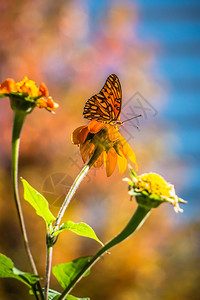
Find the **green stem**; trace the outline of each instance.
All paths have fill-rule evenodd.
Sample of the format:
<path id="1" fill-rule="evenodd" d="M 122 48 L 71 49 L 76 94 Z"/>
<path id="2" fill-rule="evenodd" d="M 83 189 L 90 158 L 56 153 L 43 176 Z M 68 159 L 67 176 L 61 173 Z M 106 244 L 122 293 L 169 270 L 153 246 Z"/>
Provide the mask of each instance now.
<path id="1" fill-rule="evenodd" d="M 35 286 L 32 286 L 32 290 L 34 295 L 36 299 L 37 300 L 39 300 L 38 293 L 37 295 L 37 290 Z"/>
<path id="2" fill-rule="evenodd" d="M 75 180 L 70 189 L 66 197 L 58 214 L 54 225 L 54 228 L 56 228 L 60 223 L 65 211 L 69 204 L 78 187 L 87 174 L 90 168 L 87 164 L 81 171 Z"/>
<path id="3" fill-rule="evenodd" d="M 97 147 L 93 154 L 91 158 L 85 167 L 84 167 L 76 178 L 69 191 L 66 197 L 58 214 L 54 225 L 54 229 L 56 229 L 59 225 L 64 214 L 66 209 L 68 206 L 78 187 L 87 174 L 89 170 L 93 165 L 98 158 L 104 150 L 105 149 L 101 147 Z"/>
<path id="4" fill-rule="evenodd" d="M 138 206 L 137 209 L 127 225 L 119 234 L 110 241 L 95 254 L 92 258 L 85 266 L 76 276 L 70 283 L 57 300 L 61 300 L 65 298 L 73 288 L 84 275 L 86 271 L 87 271 L 99 260 L 101 256 L 107 252 L 110 249 L 123 241 L 127 238 L 139 228 L 144 222 L 148 215 L 150 211 L 151 210 L 140 206 Z"/>
<path id="5" fill-rule="evenodd" d="M 47 251 L 46 264 L 46 268 L 45 281 L 44 296 L 45 300 L 48 300 L 48 293 L 50 282 L 51 269 L 52 259 L 53 247 L 49 247 L 47 244 Z"/>
<path id="6" fill-rule="evenodd" d="M 11 169 L 12 177 L 12 181 L 14 197 L 16 207 L 22 236 L 24 243 L 25 248 L 31 268 L 34 274 L 38 275 L 37 269 L 30 249 L 24 220 L 22 209 L 19 196 L 18 187 L 18 169 L 19 153 L 20 135 L 23 125 L 25 119 L 26 113 L 17 111 L 14 112 L 14 117 L 12 135 L 12 171 Z M 38 288 L 40 292 L 41 298 L 42 299 L 44 299 L 41 286 L 39 282 L 38 283 Z"/>

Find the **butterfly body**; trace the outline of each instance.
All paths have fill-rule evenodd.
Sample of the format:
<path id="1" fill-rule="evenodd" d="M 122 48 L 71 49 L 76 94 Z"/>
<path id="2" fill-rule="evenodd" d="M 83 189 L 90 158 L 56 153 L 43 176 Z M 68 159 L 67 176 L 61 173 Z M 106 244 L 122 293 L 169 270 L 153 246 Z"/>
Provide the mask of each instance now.
<path id="1" fill-rule="evenodd" d="M 106 123 L 110 124 L 109 123 L 121 125 L 123 123 L 119 120 L 121 109 L 122 100 L 122 96 L 121 85 L 119 79 L 115 74 L 111 74 L 107 79 L 103 87 L 98 94 L 95 95 L 86 101 L 83 114 L 84 118 L 86 118 L 90 120 L 96 120 L 100 122 Z"/>

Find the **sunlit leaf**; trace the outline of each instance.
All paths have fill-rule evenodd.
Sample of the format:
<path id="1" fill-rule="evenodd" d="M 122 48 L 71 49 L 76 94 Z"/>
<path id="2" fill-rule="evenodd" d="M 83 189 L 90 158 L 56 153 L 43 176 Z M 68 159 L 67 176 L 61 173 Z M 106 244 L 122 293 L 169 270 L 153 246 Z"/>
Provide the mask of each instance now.
<path id="1" fill-rule="evenodd" d="M 54 300 L 58 299 L 58 298 L 61 294 L 61 293 L 51 289 L 49 289 L 48 292 L 48 300 Z M 32 296 L 34 296 L 33 290 L 29 290 L 29 294 Z M 44 287 L 42 290 L 44 294 Z M 39 295 L 39 292 L 36 293 Z M 66 299 L 68 298 L 63 298 Z"/>
<path id="2" fill-rule="evenodd" d="M 70 295 L 68 295 L 66 299 L 69 300 L 90 300 L 90 298 L 80 298 Z"/>
<path id="3" fill-rule="evenodd" d="M 61 293 L 51 289 L 49 289 L 48 292 L 48 300 L 54 300 L 58 299 L 61 294 Z M 90 300 L 90 298 L 79 298 L 72 295 L 68 295 L 63 299 L 72 300 Z M 32 290 L 30 290 L 29 293 L 30 295 L 34 295 Z M 44 292 L 44 289 L 43 290 Z"/>
<path id="4" fill-rule="evenodd" d="M 55 266 L 54 266 L 52 270 L 54 275 L 62 287 L 64 289 L 68 287 L 68 286 L 73 280 L 76 276 L 86 265 L 89 262 L 90 258 L 91 257 L 82 257 L 67 263 L 59 264 Z M 83 275 L 86 276 L 89 274 L 89 271 L 88 271 Z"/>
<path id="5" fill-rule="evenodd" d="M 0 254 L 0 277 L 3 278 L 13 278 L 18 280 L 22 282 L 30 287 L 32 286 L 38 281 L 39 277 L 34 274 L 32 274 L 21 271 L 14 267 L 14 264 L 11 259 L 2 254 Z"/>
<path id="6" fill-rule="evenodd" d="M 132 170 L 131 166 L 129 166 L 129 172 L 132 179 L 134 181 L 135 178 L 137 178 L 137 176 L 133 169 Z"/>
<path id="7" fill-rule="evenodd" d="M 22 181 L 24 188 L 24 199 L 32 205 L 32 206 L 36 211 L 36 213 L 44 219 L 48 227 L 55 219 L 55 218 L 49 209 L 47 200 L 38 192 L 33 188 L 32 188 L 26 180 L 22 179 Z"/>
<path id="8" fill-rule="evenodd" d="M 54 290 L 50 289 L 48 291 L 48 300 L 54 300 L 58 299 L 58 297 L 62 294 Z M 66 299 L 65 297 L 64 299 Z"/>
<path id="9" fill-rule="evenodd" d="M 61 232 L 66 229 L 67 229 L 77 234 L 78 235 L 90 238 L 95 240 L 101 244 L 103 246 L 105 245 L 99 240 L 94 231 L 88 224 L 82 222 L 78 223 L 75 223 L 71 221 L 68 221 L 62 225 L 61 226 L 59 230 L 55 232 L 55 235 L 59 234 Z"/>

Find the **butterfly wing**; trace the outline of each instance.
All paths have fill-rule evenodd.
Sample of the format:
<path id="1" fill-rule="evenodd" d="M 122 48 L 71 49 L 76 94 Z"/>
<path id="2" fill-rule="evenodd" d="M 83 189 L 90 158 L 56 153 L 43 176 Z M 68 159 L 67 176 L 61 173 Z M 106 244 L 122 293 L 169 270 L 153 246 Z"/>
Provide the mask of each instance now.
<path id="1" fill-rule="evenodd" d="M 84 108 L 83 116 L 88 119 L 93 120 L 93 119 L 98 121 L 105 122 L 109 123 L 110 122 L 118 120 L 121 110 L 122 94 L 120 82 L 118 77 L 114 74 L 111 74 L 107 79 L 104 86 L 103 87 L 99 93 L 93 96 L 89 99 L 87 101 Z"/>

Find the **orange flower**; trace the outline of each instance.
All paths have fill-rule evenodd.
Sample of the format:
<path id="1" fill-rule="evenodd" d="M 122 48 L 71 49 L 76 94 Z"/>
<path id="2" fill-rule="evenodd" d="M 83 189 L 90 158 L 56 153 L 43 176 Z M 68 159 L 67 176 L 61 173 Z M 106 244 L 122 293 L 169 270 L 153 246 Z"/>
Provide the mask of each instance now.
<path id="1" fill-rule="evenodd" d="M 51 97 L 49 97 L 49 93 L 47 88 L 45 84 L 42 82 L 39 88 L 34 81 L 31 80 L 30 81 L 26 75 L 23 80 L 19 82 L 16 83 L 14 79 L 9 78 L 5 80 L 1 85 L 0 83 L 0 97 L 6 97 L 6 96 L 10 97 L 11 101 L 11 105 L 13 109 L 23 110 L 29 112 L 36 106 L 40 108 L 45 108 L 50 111 L 51 111 L 59 106 L 57 103 L 55 103 Z M 43 97 L 47 97 L 47 99 Z"/>
<path id="2" fill-rule="evenodd" d="M 5 80 L 0 86 L 0 95 L 4 94 L 8 94 L 13 91 L 14 92 L 16 92 L 16 85 L 14 80 L 9 78 Z"/>
<path id="3" fill-rule="evenodd" d="M 98 122 L 96 120 L 92 120 L 87 126 L 81 126 L 76 129 L 72 134 L 72 143 L 75 144 L 80 145 L 80 150 L 83 161 L 86 162 L 88 158 L 91 158 L 98 149 L 100 154 L 94 164 L 93 163 L 94 167 L 99 168 L 104 164 L 106 169 L 107 176 L 111 176 L 115 169 L 118 163 L 119 173 L 122 174 L 126 170 L 127 166 L 127 157 L 137 166 L 136 159 L 135 155 L 132 149 L 125 139 L 118 131 L 117 125 L 115 126 Z"/>
<path id="4" fill-rule="evenodd" d="M 55 102 L 53 101 L 52 97 L 48 97 L 47 99 L 43 97 L 39 99 L 38 99 L 37 103 L 37 107 L 41 108 L 45 108 L 50 111 L 54 109 L 59 107 L 59 105 Z"/>

